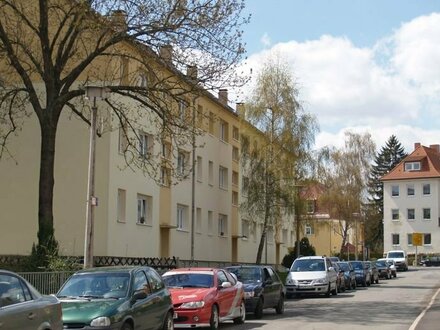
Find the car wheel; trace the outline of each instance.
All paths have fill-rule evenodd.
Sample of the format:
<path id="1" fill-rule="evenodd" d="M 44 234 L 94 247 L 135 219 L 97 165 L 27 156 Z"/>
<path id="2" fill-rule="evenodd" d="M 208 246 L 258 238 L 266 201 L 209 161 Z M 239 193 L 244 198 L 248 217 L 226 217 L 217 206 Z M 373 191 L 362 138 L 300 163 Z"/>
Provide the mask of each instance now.
<path id="1" fill-rule="evenodd" d="M 174 329 L 174 325 L 173 316 L 172 312 L 168 312 L 164 321 L 163 328 L 161 329 L 166 330 L 172 330 Z"/>
<path id="2" fill-rule="evenodd" d="M 379 277 L 377 277 L 375 283 L 378 284 L 379 284 Z"/>
<path id="3" fill-rule="evenodd" d="M 213 305 L 212 308 L 211 312 L 210 325 L 210 329 L 214 330 L 218 329 L 219 325 L 219 314 L 217 305 Z"/>
<path id="4" fill-rule="evenodd" d="M 277 306 L 275 308 L 277 314 L 283 314 L 284 312 L 284 296 L 281 294 L 279 298 Z"/>
<path id="5" fill-rule="evenodd" d="M 371 279 L 367 282 L 367 286 L 371 286 Z"/>
<path id="6" fill-rule="evenodd" d="M 240 316 L 234 319 L 233 320 L 234 324 L 243 324 L 245 322 L 246 316 L 245 302 L 243 300 L 240 306 Z"/>
<path id="7" fill-rule="evenodd" d="M 331 293 L 331 288 L 330 283 L 329 283 L 327 291 L 325 294 L 326 297 L 330 297 Z"/>
<path id="8" fill-rule="evenodd" d="M 125 322 L 121 328 L 121 330 L 133 330 L 133 329 L 132 325 L 126 322 L 126 324 Z"/>
<path id="9" fill-rule="evenodd" d="M 254 313 L 256 319 L 261 319 L 263 315 L 263 308 L 264 303 L 263 298 L 260 297 L 255 308 Z"/>
<path id="10" fill-rule="evenodd" d="M 336 296 L 338 293 L 338 286 L 336 282 L 335 284 L 335 288 L 336 289 L 332 290 L 332 295 Z"/>
<path id="11" fill-rule="evenodd" d="M 395 272 L 393 276 L 394 276 L 395 279 L 397 276 L 397 274 Z"/>

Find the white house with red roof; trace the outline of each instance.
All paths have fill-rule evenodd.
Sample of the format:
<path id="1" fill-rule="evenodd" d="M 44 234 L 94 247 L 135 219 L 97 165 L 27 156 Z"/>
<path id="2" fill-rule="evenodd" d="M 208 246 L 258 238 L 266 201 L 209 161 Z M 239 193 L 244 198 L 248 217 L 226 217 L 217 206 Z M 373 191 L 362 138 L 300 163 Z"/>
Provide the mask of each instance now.
<path id="1" fill-rule="evenodd" d="M 416 251 L 416 233 L 420 233 L 422 238 L 421 245 L 417 247 L 417 253 L 425 254 L 440 253 L 440 145 L 436 144 L 428 147 L 415 143 L 413 152 L 403 159 L 400 163 L 381 179 L 384 185 L 383 199 L 384 211 L 384 252 L 391 250 L 404 250 L 413 255 Z"/>

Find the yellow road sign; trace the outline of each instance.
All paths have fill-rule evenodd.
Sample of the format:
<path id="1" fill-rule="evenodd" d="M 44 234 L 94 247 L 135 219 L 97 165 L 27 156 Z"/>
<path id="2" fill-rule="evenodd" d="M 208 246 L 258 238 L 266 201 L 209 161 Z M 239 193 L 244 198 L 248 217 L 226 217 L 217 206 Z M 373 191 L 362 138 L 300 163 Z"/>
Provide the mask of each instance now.
<path id="1" fill-rule="evenodd" d="M 415 246 L 422 246 L 423 244 L 423 238 L 422 233 L 413 233 L 412 236 L 412 245 Z"/>

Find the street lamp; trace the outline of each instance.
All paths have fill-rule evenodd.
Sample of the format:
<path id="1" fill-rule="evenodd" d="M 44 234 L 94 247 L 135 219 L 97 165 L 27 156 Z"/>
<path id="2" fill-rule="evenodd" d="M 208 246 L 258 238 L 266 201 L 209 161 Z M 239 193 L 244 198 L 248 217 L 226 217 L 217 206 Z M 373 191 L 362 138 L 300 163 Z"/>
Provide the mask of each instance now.
<path id="1" fill-rule="evenodd" d="M 90 124 L 89 152 L 88 175 L 87 201 L 86 214 L 86 228 L 85 233 L 84 256 L 84 262 L 83 267 L 88 268 L 93 267 L 93 242 L 94 212 L 94 207 L 97 206 L 97 197 L 94 196 L 95 190 L 95 158 L 96 150 L 95 152 L 96 140 L 96 124 L 97 110 L 96 101 L 99 99 L 106 99 L 107 89 L 108 88 L 95 86 L 85 86 L 85 98 L 93 101 L 91 109 Z"/>

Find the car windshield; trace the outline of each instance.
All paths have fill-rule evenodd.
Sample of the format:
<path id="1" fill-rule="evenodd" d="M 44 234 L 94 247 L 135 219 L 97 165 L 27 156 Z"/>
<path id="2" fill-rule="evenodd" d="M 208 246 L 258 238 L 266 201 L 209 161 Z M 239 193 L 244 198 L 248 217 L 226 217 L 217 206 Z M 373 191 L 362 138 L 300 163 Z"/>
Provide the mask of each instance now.
<path id="1" fill-rule="evenodd" d="M 376 266 L 381 267 L 387 267 L 387 265 L 385 261 L 377 261 L 376 264 Z"/>
<path id="2" fill-rule="evenodd" d="M 350 269 L 349 270 L 349 265 L 346 263 L 338 263 L 339 267 L 344 271 L 349 271 Z"/>
<path id="3" fill-rule="evenodd" d="M 325 271 L 325 265 L 324 260 L 320 259 L 296 259 L 292 265 L 291 267 L 291 271 L 294 272 L 299 272 L 318 271 Z"/>
<path id="4" fill-rule="evenodd" d="M 364 268 L 362 263 L 360 262 L 352 262 L 352 265 L 355 270 L 363 270 Z"/>
<path id="5" fill-rule="evenodd" d="M 262 273 L 259 267 L 234 267 L 232 268 L 227 268 L 227 270 L 236 275 L 238 280 L 242 282 L 256 282 L 254 281 L 261 282 L 262 280 Z"/>
<path id="6" fill-rule="evenodd" d="M 404 258 L 404 253 L 400 252 L 389 252 L 388 254 L 388 258 Z"/>
<path id="7" fill-rule="evenodd" d="M 107 274 L 99 273 L 92 273 L 88 274 L 83 274 L 73 275 L 66 283 L 58 293 L 56 297 L 60 298 L 121 298 L 127 296 L 130 277 L 128 273 L 105 273 Z"/>
<path id="8" fill-rule="evenodd" d="M 213 286 L 213 274 L 197 273 L 170 273 L 168 274 L 164 274 L 163 277 L 164 282 L 167 287 L 180 287 L 182 288 L 187 287 L 204 288 L 208 288 Z"/>

